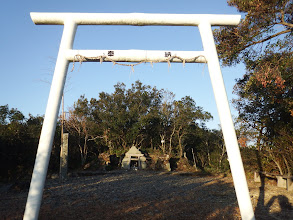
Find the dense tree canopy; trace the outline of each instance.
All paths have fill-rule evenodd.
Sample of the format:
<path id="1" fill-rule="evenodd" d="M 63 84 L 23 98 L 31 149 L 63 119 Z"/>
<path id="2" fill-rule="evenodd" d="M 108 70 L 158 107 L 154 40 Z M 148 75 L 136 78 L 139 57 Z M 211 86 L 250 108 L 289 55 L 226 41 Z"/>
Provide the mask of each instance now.
<path id="1" fill-rule="evenodd" d="M 66 125 L 69 130 L 75 129 L 79 137 L 82 135 L 84 145 L 80 149 L 85 149 L 86 144 L 89 140 L 93 140 L 109 149 L 111 154 L 120 151 L 124 152 L 133 145 L 144 148 L 153 148 L 161 145 L 162 140 L 168 142 L 167 147 L 162 148 L 163 153 L 174 153 L 183 156 L 185 136 L 189 133 L 189 128 L 193 123 L 200 127 L 206 121 L 211 119 L 211 115 L 203 110 L 201 107 L 198 107 L 192 98 L 187 96 L 178 101 L 162 101 L 168 96 L 173 96 L 170 92 L 159 90 L 154 87 L 143 85 L 140 81 L 136 81 L 129 90 L 123 83 L 119 83 L 114 86 L 115 90 L 112 94 L 101 92 L 98 99 L 93 98 L 89 101 L 82 96 L 75 104 L 69 115 Z"/>
<path id="2" fill-rule="evenodd" d="M 180 160 L 189 158 L 189 162 L 198 168 L 228 169 L 225 149 L 220 131 L 206 129 L 205 123 L 213 117 L 196 103 L 191 97 L 187 96 L 177 100 L 172 92 L 143 84 L 138 80 L 128 88 L 122 83 L 116 83 L 113 93 L 100 92 L 97 98 L 88 99 L 82 95 L 69 110 L 65 117 L 64 132 L 69 132 L 69 169 L 85 169 L 93 166 L 98 168 L 101 161 L 100 156 L 109 155 L 121 157 L 134 145 L 144 152 L 152 153 L 171 159 Z M 0 107 L 0 181 L 4 179 L 29 178 L 32 171 L 43 121 L 43 117 L 31 115 L 27 118 L 17 109 L 5 105 Z M 48 173 L 58 172 L 59 168 L 61 122 L 58 121 L 54 140 Z"/>
<path id="3" fill-rule="evenodd" d="M 43 122 L 43 116 L 34 116 L 30 114 L 27 119 L 22 112 L 15 108 L 11 108 L 7 105 L 4 105 L 0 107 L 0 180 L 22 179 L 26 179 L 30 178 L 32 172 L 38 145 L 41 129 Z M 51 172 L 59 169 L 60 135 L 60 127 L 58 122 L 55 138 L 53 144 L 51 160 L 49 167 Z"/>
<path id="4" fill-rule="evenodd" d="M 33 165 L 36 146 L 38 141 L 40 129 L 42 124 L 42 117 L 34 117 L 31 114 L 27 120 L 22 113 L 18 110 L 14 108 L 10 109 L 8 105 L 3 105 L 5 106 L 0 106 L 0 166 L 0 177 L 13 177 L 17 175 L 25 175 L 25 171 Z"/>
<path id="5" fill-rule="evenodd" d="M 168 158 L 188 158 L 191 164 L 201 168 L 210 167 L 222 169 L 226 163 L 222 163 L 226 157 L 222 137 L 217 131 L 211 131 L 206 128 L 205 122 L 212 119 L 211 115 L 196 104 L 194 100 L 188 96 L 175 101 L 175 96 L 172 92 L 147 85 L 143 85 L 140 81 L 136 81 L 128 90 L 123 83 L 117 83 L 114 87 L 114 93 L 101 92 L 97 98 L 86 99 L 83 95 L 72 106 L 65 118 L 64 131 L 69 133 L 69 169 L 87 168 L 90 163 L 98 168 L 100 161 L 100 155 L 116 155 L 120 157 L 134 145 L 145 152 L 154 152 Z M 43 117 L 30 115 L 27 119 L 18 109 L 12 108 L 4 104 L 0 109 L 0 181 L 4 179 L 29 178 L 32 171 L 43 121 Z M 58 121 L 53 145 L 49 168 L 49 173 L 58 172 L 59 166 L 61 122 Z"/>
<path id="6" fill-rule="evenodd" d="M 77 145 L 80 155 L 83 167 L 88 159 L 89 162 L 94 157 L 104 152 L 111 154 L 122 155 L 133 145 L 148 152 L 160 150 L 163 155 L 168 155 L 169 158 L 174 157 L 178 158 L 187 157 L 200 167 L 211 166 L 215 165 L 217 169 L 223 167 L 219 161 L 226 157 L 226 152 L 221 150 L 221 158 L 217 156 L 216 162 L 211 162 L 211 154 L 219 149 L 223 149 L 223 143 L 219 144 L 218 139 L 223 139 L 216 132 L 208 130 L 204 123 L 212 118 L 211 114 L 196 105 L 195 101 L 189 96 L 184 97 L 176 101 L 173 93 L 163 89 L 159 90 L 155 87 L 147 85 L 143 85 L 140 81 L 136 81 L 128 90 L 124 83 L 117 83 L 114 87 L 114 93 L 109 93 L 101 92 L 98 98 L 92 98 L 89 100 L 82 95 L 70 110 L 69 114 L 66 118 L 65 126 L 70 133 L 72 149 Z M 209 147 L 208 151 L 203 148 Z M 190 156 L 193 151 L 193 157 Z"/>

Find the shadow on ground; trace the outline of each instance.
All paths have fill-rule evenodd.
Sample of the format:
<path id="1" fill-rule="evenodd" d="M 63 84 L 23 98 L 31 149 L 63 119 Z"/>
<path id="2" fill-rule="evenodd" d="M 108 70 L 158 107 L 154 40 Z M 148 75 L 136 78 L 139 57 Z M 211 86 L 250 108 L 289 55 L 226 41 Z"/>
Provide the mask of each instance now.
<path id="1" fill-rule="evenodd" d="M 156 172 L 140 171 L 117 171 L 102 175 L 70 178 L 67 182 L 62 184 L 57 180 L 48 180 L 44 191 L 40 214 L 40 219 L 241 219 L 232 180 L 227 177 L 223 178 L 219 177 L 203 177 L 183 175 L 176 175 Z M 287 197 L 283 195 L 277 195 L 270 198 L 269 202 L 262 201 L 261 194 L 255 203 L 255 212 L 257 219 L 269 219 L 278 216 L 289 220 L 292 206 Z M 1 195 L 0 213 L 1 219 L 22 219 L 27 195 L 27 191 L 15 191 L 7 190 Z M 280 204 L 281 209 L 276 212 L 272 212 L 270 208 L 276 203 Z"/>
<path id="2" fill-rule="evenodd" d="M 256 219 L 262 220 L 271 219 L 292 219 L 293 213 L 293 207 L 290 202 L 289 199 L 284 193 L 284 191 L 286 190 L 275 187 L 275 193 L 272 193 L 266 186 L 266 179 L 264 175 L 260 175 L 261 181 L 258 191 L 258 195 L 256 205 L 255 203 L 255 208 L 254 212 L 255 212 Z M 264 172 L 263 168 L 260 155 L 259 156 L 259 151 L 255 151 L 258 165 L 259 171 Z M 290 195 L 291 193 L 290 192 L 286 192 L 286 194 Z M 291 200 L 293 196 L 293 195 L 292 195 Z"/>
<path id="3" fill-rule="evenodd" d="M 261 178 L 261 185 L 259 188 L 259 196 L 258 196 L 255 208 L 255 213 L 256 219 L 260 220 L 275 219 L 292 219 L 293 213 L 293 207 L 289 200 L 289 199 L 286 195 L 282 195 L 281 192 L 286 190 L 284 189 L 279 189 L 280 194 L 276 193 L 273 194 L 269 192 L 270 191 L 266 188 L 265 179 L 266 178 Z M 287 194 L 291 194 L 288 191 Z M 276 188 L 277 190 L 278 192 L 278 188 Z"/>

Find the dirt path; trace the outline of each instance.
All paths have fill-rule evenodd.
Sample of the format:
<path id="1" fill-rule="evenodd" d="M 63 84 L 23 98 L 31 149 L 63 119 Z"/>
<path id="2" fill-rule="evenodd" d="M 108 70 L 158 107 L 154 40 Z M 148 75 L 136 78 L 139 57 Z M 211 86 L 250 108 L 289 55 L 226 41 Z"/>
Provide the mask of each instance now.
<path id="1" fill-rule="evenodd" d="M 146 171 L 115 171 L 103 175 L 99 175 L 84 177 L 72 177 L 64 184 L 60 184 L 58 180 L 48 180 L 44 191 L 42 204 L 40 212 L 40 219 L 240 219 L 240 215 L 233 185 L 231 177 L 200 177 L 196 176 L 170 173 L 165 173 Z M 293 217 L 293 193 L 272 185 L 267 184 L 264 191 L 260 189 L 260 184 L 256 184 L 252 181 L 249 181 L 249 187 L 257 219 L 289 219 Z M 0 219 L 22 219 L 25 204 L 27 195 L 27 190 L 15 191 L 4 185 L 1 187 L 0 214 Z"/>

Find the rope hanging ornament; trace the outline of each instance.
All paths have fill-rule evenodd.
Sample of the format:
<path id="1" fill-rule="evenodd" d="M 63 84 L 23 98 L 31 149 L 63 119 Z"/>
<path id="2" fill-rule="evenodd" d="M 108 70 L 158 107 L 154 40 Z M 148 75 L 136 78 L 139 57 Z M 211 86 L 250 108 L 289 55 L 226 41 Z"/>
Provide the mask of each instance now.
<path id="1" fill-rule="evenodd" d="M 200 55 L 189 59 L 185 59 L 176 55 L 170 56 L 172 55 L 167 56 L 164 61 L 157 61 L 141 60 L 140 62 L 129 64 L 121 63 L 117 62 L 109 57 L 110 56 L 103 55 L 91 57 L 88 57 L 79 54 L 75 55 L 73 59 L 73 63 L 72 67 L 71 72 L 74 70 L 75 66 L 75 62 L 79 62 L 80 64 L 80 66 L 83 62 L 90 61 L 99 61 L 101 65 L 104 61 L 108 62 L 112 62 L 114 66 L 117 65 L 131 67 L 131 71 L 134 72 L 134 67 L 143 63 L 150 63 L 153 68 L 153 63 L 166 62 L 168 63 L 168 68 L 172 67 L 171 66 L 171 62 L 175 59 L 177 59 L 181 60 L 184 68 L 186 63 L 187 62 L 193 62 L 197 60 L 197 59 L 201 57 L 206 58 L 202 55 Z"/>

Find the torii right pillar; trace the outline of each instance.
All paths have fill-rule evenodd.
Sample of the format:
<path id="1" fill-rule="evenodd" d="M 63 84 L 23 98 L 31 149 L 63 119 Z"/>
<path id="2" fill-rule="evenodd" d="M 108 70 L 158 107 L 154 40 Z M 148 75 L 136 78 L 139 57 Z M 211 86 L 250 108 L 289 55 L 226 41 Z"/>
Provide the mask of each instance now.
<path id="1" fill-rule="evenodd" d="M 214 94 L 219 115 L 221 126 L 226 147 L 231 171 L 234 183 L 235 190 L 239 206 L 241 213 L 241 217 L 246 220 L 255 219 L 253 208 L 251 202 L 246 178 L 242 161 L 235 131 L 230 109 L 220 66 L 217 52 L 210 23 L 206 22 L 201 22 L 198 26 L 200 33 L 208 65 L 209 72 Z"/>

